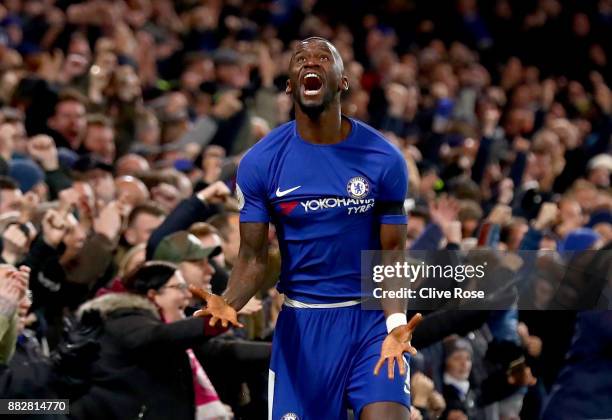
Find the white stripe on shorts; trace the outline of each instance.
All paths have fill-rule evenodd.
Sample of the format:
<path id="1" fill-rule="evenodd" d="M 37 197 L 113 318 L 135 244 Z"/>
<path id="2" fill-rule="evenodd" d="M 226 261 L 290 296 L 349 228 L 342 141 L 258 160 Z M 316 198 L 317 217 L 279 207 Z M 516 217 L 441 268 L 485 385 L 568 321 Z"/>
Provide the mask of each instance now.
<path id="1" fill-rule="evenodd" d="M 294 308 L 310 308 L 315 309 L 336 308 L 352 306 L 357 305 L 362 303 L 362 300 L 358 299 L 349 301 L 334 303 L 306 303 L 291 299 L 285 296 L 284 305 Z"/>
<path id="2" fill-rule="evenodd" d="M 273 404 L 274 392 L 275 376 L 275 372 L 270 369 L 269 368 L 268 389 L 268 420 L 272 420 L 272 412 Z"/>

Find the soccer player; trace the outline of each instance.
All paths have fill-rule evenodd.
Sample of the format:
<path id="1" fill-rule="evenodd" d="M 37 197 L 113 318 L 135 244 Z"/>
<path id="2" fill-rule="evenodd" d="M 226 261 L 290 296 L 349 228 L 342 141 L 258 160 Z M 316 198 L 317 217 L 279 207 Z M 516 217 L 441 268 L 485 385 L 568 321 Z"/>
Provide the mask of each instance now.
<path id="1" fill-rule="evenodd" d="M 285 294 L 285 302 L 276 325 L 269 379 L 269 414 L 271 419 L 344 419 L 350 406 L 359 419 L 408 419 L 410 415 L 409 376 L 404 354 L 417 352 L 410 344 L 413 329 L 421 318 L 419 314 L 408 323 L 406 317 L 406 302 L 397 300 L 383 301 L 383 311 L 361 310 L 361 250 L 404 250 L 407 220 L 403 205 L 407 190 L 407 168 L 401 153 L 370 126 L 341 115 L 340 95 L 350 87 L 337 49 L 325 39 L 313 37 L 301 41 L 291 60 L 286 92 L 295 102 L 295 120 L 278 127 L 253 147 L 243 158 L 238 169 L 237 192 L 240 204 L 240 250 L 224 298 L 208 297 L 206 313 L 212 315 L 211 324 L 218 322 L 237 324 L 236 313 L 261 287 L 267 258 L 268 222 L 275 223 L 282 257 L 282 270 L 278 290 Z M 377 375 L 386 361 L 388 375 Z"/>

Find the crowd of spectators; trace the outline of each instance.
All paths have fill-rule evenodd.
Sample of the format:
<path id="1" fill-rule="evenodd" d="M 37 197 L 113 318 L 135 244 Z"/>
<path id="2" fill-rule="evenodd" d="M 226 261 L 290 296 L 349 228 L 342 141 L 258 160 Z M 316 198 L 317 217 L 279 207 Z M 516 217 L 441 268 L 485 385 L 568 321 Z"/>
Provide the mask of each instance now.
<path id="1" fill-rule="evenodd" d="M 501 253 L 500 269 L 517 272 L 531 263 L 537 275 L 513 290 L 516 302 L 502 311 L 441 309 L 426 314 L 411 343 L 421 352 L 412 362 L 412 419 L 472 419 L 593 418 L 612 417 L 612 317 L 612 257 L 612 154 L 612 0 L 564 1 L 389 0 L 385 1 L 249 0 L 5 0 L 0 7 L 0 394 L 5 397 L 70 399 L 74 418 L 266 418 L 267 367 L 274 324 L 283 299 L 273 287 L 281 269 L 278 246 L 272 230 L 266 286 L 239 314 L 245 328 L 209 328 L 205 318 L 190 316 L 202 306 L 201 290 L 222 293 L 239 250 L 239 215 L 230 191 L 241 156 L 270 130 L 292 119 L 292 101 L 285 93 L 288 64 L 296 41 L 311 36 L 323 36 L 339 48 L 351 86 L 342 98 L 343 114 L 370 123 L 401 149 L 409 169 L 408 246 L 414 250 L 466 250 L 481 247 Z M 569 286 L 554 275 L 556 251 L 590 251 Z M 509 257 L 526 250 L 543 251 L 531 262 Z M 570 299 L 569 308 L 590 310 L 543 311 Z"/>

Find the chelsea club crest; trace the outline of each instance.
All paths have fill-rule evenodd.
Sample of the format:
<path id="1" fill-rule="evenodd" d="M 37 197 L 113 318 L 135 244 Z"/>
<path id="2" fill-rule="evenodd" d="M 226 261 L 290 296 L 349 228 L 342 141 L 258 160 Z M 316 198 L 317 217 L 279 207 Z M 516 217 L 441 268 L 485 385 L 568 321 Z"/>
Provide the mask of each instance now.
<path id="1" fill-rule="evenodd" d="M 347 185 L 347 191 L 350 196 L 355 199 L 360 199 L 364 198 L 368 195 L 369 191 L 369 185 L 367 180 L 364 177 L 358 176 L 350 179 Z"/>
<path id="2" fill-rule="evenodd" d="M 281 417 L 281 420 L 299 420 L 299 418 L 297 414 L 293 413 L 287 413 Z"/>
<path id="3" fill-rule="evenodd" d="M 235 192 L 237 200 L 238 200 L 238 209 L 241 210 L 242 210 L 245 204 L 245 199 L 243 193 L 238 184 L 236 184 L 236 192 Z"/>

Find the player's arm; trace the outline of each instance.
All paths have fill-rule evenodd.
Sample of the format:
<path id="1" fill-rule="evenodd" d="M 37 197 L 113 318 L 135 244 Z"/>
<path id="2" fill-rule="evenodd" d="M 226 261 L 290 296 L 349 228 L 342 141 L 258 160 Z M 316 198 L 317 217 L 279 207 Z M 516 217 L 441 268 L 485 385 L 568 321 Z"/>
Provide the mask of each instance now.
<path id="1" fill-rule="evenodd" d="M 206 303 L 206 308 L 198 313 L 211 316 L 210 325 L 214 326 L 219 320 L 224 327 L 229 323 L 237 326 L 241 326 L 237 319 L 237 313 L 262 286 L 268 255 L 268 231 L 270 219 L 266 194 L 266 188 L 260 174 L 265 173 L 258 166 L 259 159 L 256 154 L 247 153 L 243 158 L 238 169 L 236 188 L 236 193 L 240 208 L 240 245 L 238 259 L 231 273 L 227 289 L 222 297 L 200 291 L 197 295 L 201 297 Z"/>
<path id="2" fill-rule="evenodd" d="M 381 222 L 380 238 L 382 253 L 382 264 L 395 266 L 396 262 L 404 262 L 405 245 L 407 234 L 407 221 L 405 209 L 403 205 L 407 193 L 408 181 L 408 174 L 405 161 L 399 152 L 391 158 L 392 160 L 381 178 L 379 203 L 377 203 L 377 211 Z M 413 354 L 417 352 L 410 344 L 412 333 L 422 318 L 418 313 L 408 322 L 406 317 L 407 299 L 383 299 L 381 303 L 385 315 L 388 335 L 383 342 L 381 350 L 381 355 L 373 371 L 376 376 L 386 361 L 388 362 L 388 379 L 394 379 L 395 363 L 398 363 L 400 375 L 406 375 L 406 366 L 403 355 L 407 352 Z M 396 278 L 384 278 L 382 285 L 383 289 L 390 290 L 399 290 L 402 285 L 402 279 Z"/>
<path id="3" fill-rule="evenodd" d="M 227 288 L 223 297 L 212 294 L 196 287 L 190 287 L 190 291 L 201 299 L 206 302 L 206 307 L 196 312 L 193 316 L 210 316 L 209 326 L 216 326 L 219 321 L 224 328 L 231 324 L 238 327 L 244 327 L 238 322 L 237 313 L 263 285 L 268 253 L 268 223 L 241 223 L 240 228 L 241 241 L 238 260 L 231 273 Z"/>
<path id="4" fill-rule="evenodd" d="M 380 195 L 378 199 L 376 210 L 378 214 L 380 223 L 380 238 L 382 259 L 381 263 L 385 266 L 396 266 L 396 263 L 404 263 L 407 233 L 407 221 L 406 210 L 404 206 L 404 200 L 407 194 L 408 184 L 408 174 L 406 164 L 402 156 L 398 153 L 391 156 L 390 163 L 381 177 L 380 186 Z M 407 308 L 407 299 L 382 299 L 381 304 L 385 315 L 388 332 L 392 331 L 395 327 L 407 324 L 406 314 Z M 400 290 L 403 285 L 404 279 L 386 277 L 381 285 L 384 290 L 393 291 Z"/>
<path id="5" fill-rule="evenodd" d="M 241 241 L 239 251 L 238 259 L 233 269 L 229 280 L 228 287 L 224 295 L 228 304 L 236 310 L 240 310 L 250 299 L 255 293 L 261 289 L 265 279 L 265 272 L 268 256 L 268 223 L 240 223 L 240 233 Z"/>
<path id="6" fill-rule="evenodd" d="M 396 262 L 401 260 L 403 256 L 405 248 L 407 233 L 407 226 L 403 224 L 382 224 L 380 231 L 380 238 L 382 253 L 382 264 L 386 266 L 395 266 Z M 381 304 L 387 320 L 387 324 L 389 327 L 389 321 L 398 323 L 393 319 L 401 320 L 403 315 L 403 323 L 406 324 L 407 299 L 382 299 Z M 386 278 L 382 283 L 383 290 L 398 290 L 401 286 L 401 280 L 396 278 Z"/>
<path id="7" fill-rule="evenodd" d="M 381 303 L 385 316 L 388 335 L 384 341 L 381 350 L 381 355 L 375 367 L 374 374 L 377 376 L 385 361 L 388 361 L 388 379 L 394 379 L 395 362 L 398 363 L 400 376 L 405 374 L 406 368 L 403 355 L 407 352 L 415 355 L 416 351 L 411 344 L 412 333 L 422 318 L 421 314 L 417 314 L 408 322 L 406 317 L 407 305 L 407 299 L 381 299 Z M 382 264 L 386 265 L 395 266 L 396 262 L 403 261 L 407 231 L 406 224 L 382 224 L 381 231 Z M 399 290 L 403 280 L 398 278 L 385 278 L 382 283 L 383 290 Z"/>

